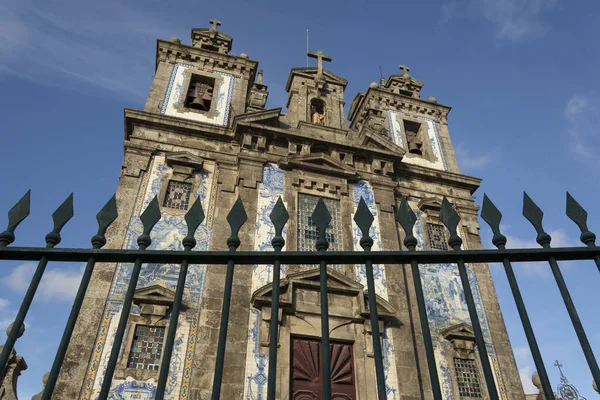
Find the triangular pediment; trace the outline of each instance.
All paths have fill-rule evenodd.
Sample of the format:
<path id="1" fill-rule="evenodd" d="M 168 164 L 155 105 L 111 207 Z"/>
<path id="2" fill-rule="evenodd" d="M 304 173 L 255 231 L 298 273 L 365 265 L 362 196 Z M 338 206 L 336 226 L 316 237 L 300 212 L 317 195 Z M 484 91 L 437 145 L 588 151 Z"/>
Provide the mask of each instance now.
<path id="1" fill-rule="evenodd" d="M 203 165 L 204 160 L 202 157 L 192 154 L 188 152 L 177 152 L 173 153 L 166 154 L 166 162 L 168 166 L 176 165 L 180 165 L 185 166 L 192 167 L 196 169 L 201 169 Z"/>
<path id="2" fill-rule="evenodd" d="M 418 205 L 418 209 L 424 212 L 427 212 L 435 214 L 439 214 L 441 208 L 442 202 L 439 198 L 433 197 L 427 197 L 429 198 L 424 198 L 419 201 Z"/>
<path id="3" fill-rule="evenodd" d="M 322 152 L 314 153 L 302 155 L 294 155 L 281 160 L 278 165 L 283 168 L 288 168 L 293 167 L 306 170 L 311 170 L 327 174 L 334 175 L 343 176 L 347 178 L 358 178 L 358 175 L 355 169 L 335 159 L 331 156 Z"/>
<path id="4" fill-rule="evenodd" d="M 134 297 L 133 302 L 138 305 L 146 304 L 150 304 L 167 305 L 169 306 L 173 304 L 175 297 L 175 292 L 158 284 L 153 285 L 137 289 L 134 293 Z M 186 306 L 182 304 L 184 307 Z"/>
<path id="5" fill-rule="evenodd" d="M 445 329 L 440 332 L 441 336 L 450 341 L 457 339 L 460 340 L 468 340 L 472 341 L 475 339 L 474 334 L 473 328 L 469 325 L 465 323 L 461 323 L 456 325 L 455 325 Z"/>
<path id="6" fill-rule="evenodd" d="M 246 123 L 255 123 L 270 124 L 278 120 L 281 113 L 281 108 L 273 108 L 275 109 L 261 110 L 242 114 L 234 118 L 234 124 L 242 121 Z"/>
<path id="7" fill-rule="evenodd" d="M 300 68 L 293 68 L 290 73 L 286 86 L 286 92 L 289 92 L 291 86 L 291 82 L 294 75 L 297 75 L 309 78 L 314 78 L 317 74 L 319 70 L 315 67 L 302 67 Z M 323 76 L 327 82 L 338 84 L 346 87 L 348 81 L 341 77 L 331 72 L 324 68 L 323 71 Z"/>
<path id="8" fill-rule="evenodd" d="M 295 273 L 289 275 L 280 281 L 280 305 L 282 309 L 287 309 L 293 312 L 294 306 L 294 291 L 300 289 L 320 292 L 320 270 L 317 268 L 309 270 Z M 341 273 L 328 269 L 327 272 L 327 292 L 350 296 L 355 296 L 360 298 L 357 314 L 366 320 L 369 318 L 368 298 L 368 294 L 364 289 L 363 285 Z M 252 296 L 251 301 L 253 306 L 259 309 L 270 306 L 272 298 L 273 284 L 269 283 L 255 291 Z M 389 302 L 377 295 L 376 298 L 379 319 L 396 319 L 396 312 Z"/>
<path id="9" fill-rule="evenodd" d="M 380 151 L 384 151 L 396 157 L 402 158 L 405 154 L 405 150 L 391 141 L 388 137 L 382 135 L 382 134 L 373 132 L 367 129 L 363 129 L 361 133 L 358 136 L 358 141 L 361 146 L 368 149 L 372 149 Z"/>

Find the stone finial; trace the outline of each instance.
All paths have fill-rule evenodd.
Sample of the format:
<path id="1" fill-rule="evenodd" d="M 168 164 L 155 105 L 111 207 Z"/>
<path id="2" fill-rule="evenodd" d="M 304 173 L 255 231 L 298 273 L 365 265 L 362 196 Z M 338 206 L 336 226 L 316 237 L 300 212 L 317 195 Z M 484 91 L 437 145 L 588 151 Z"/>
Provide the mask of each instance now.
<path id="1" fill-rule="evenodd" d="M 249 58 L 248 54 L 244 53 L 241 53 L 239 57 L 245 59 L 249 59 Z"/>
<path id="2" fill-rule="evenodd" d="M 181 40 L 177 37 L 175 36 L 171 38 L 170 41 L 177 44 L 181 44 Z"/>
<path id="3" fill-rule="evenodd" d="M 537 371 L 535 371 L 532 376 L 532 381 L 533 385 L 537 388 L 539 393 L 536 397 L 536 400 L 545 400 L 545 397 L 543 391 L 541 382 Z"/>
<path id="4" fill-rule="evenodd" d="M 23 324 L 22 323 L 21 327 L 18 332 L 17 337 L 18 338 L 22 337 L 25 331 L 25 325 Z M 6 332 L 7 336 L 9 335 L 13 327 L 14 323 L 11 323 L 7 328 Z"/>
<path id="5" fill-rule="evenodd" d="M 433 96 L 431 96 L 426 100 L 433 103 L 437 103 L 437 99 Z"/>
<path id="6" fill-rule="evenodd" d="M 259 84 L 263 84 L 263 69 L 259 69 L 257 73 L 257 83 Z"/>
<path id="7" fill-rule="evenodd" d="M 369 84 L 369 88 L 375 89 L 379 87 L 379 85 L 375 82 L 373 82 Z"/>
<path id="8" fill-rule="evenodd" d="M 37 394 L 32 397 L 32 400 L 41 400 L 44 392 L 49 375 L 49 372 L 48 372 L 43 376 L 42 380 L 43 384 L 43 389 Z"/>
<path id="9" fill-rule="evenodd" d="M 408 71 L 410 71 L 410 68 L 407 66 L 403 64 L 404 65 L 400 65 L 399 68 L 403 71 L 403 75 L 408 76 Z"/>

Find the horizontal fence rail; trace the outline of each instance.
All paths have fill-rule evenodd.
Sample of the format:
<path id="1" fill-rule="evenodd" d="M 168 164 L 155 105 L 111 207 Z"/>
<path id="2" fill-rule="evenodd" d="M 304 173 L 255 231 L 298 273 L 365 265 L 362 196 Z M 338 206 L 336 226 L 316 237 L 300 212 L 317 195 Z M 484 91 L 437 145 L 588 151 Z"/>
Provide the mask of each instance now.
<path id="1" fill-rule="evenodd" d="M 465 264 L 499 263 L 503 265 L 534 361 L 546 399 L 553 400 L 554 395 L 529 317 L 514 272 L 512 262 L 548 262 L 596 385 L 600 386 L 600 370 L 557 261 L 593 260 L 600 271 L 600 248 L 595 245 L 596 236 L 587 228 L 587 212 L 567 193 L 567 216 L 580 228 L 583 247 L 551 248 L 551 238 L 542 227 L 543 211 L 524 193 L 523 216 L 530 221 L 537 234 L 536 240 L 542 248 L 530 249 L 506 249 L 507 238 L 500 232 L 501 214 L 488 197 L 484 196 L 481 217 L 492 229 L 494 250 L 461 250 L 462 240 L 457 233 L 460 216 L 444 196 L 440 211 L 440 219 L 450 233 L 448 240 L 450 251 L 415 251 L 418 242 L 413 232 L 417 217 L 404 198 L 399 205 L 395 218 L 405 233 L 403 244 L 408 251 L 372 251 L 373 241 L 369 234 L 374 218 L 364 200 L 360 200 L 354 220 L 361 233 L 360 245 L 364 251 L 328 251 L 327 230 L 332 218 L 323 200 L 319 200 L 311 217 L 318 235 L 314 252 L 282 251 L 285 244 L 283 230 L 290 217 L 280 197 L 270 215 L 275 233 L 271 243 L 275 252 L 237 251 L 241 243 L 238 234 L 248 218 L 242 202 L 239 197 L 227 217 L 232 235 L 226 240 L 229 251 L 192 251 L 196 245 L 195 232 L 205 219 L 199 197 L 184 217 L 189 230 L 182 242 L 184 251 L 146 250 L 151 244 L 152 229 L 162 216 L 156 196 L 140 216 L 144 231 L 137 240 L 140 250 L 104 249 L 106 229 L 118 218 L 116 197 L 112 197 L 98 214 L 98 233 L 92 237 L 92 249 L 56 248 L 61 240 L 60 231 L 73 215 L 73 195 L 69 196 L 53 214 L 54 229 L 46 236 L 46 247 L 9 247 L 15 241 L 15 229 L 30 213 L 30 191 L 8 212 L 8 228 L 0 234 L 0 260 L 38 261 L 38 265 L 0 355 L 0 379 L 4 379 L 9 359 L 48 262 L 87 262 L 86 267 L 42 396 L 44 400 L 51 399 L 93 270 L 98 262 L 133 263 L 133 271 L 124 297 L 123 306 L 98 398 L 106 400 L 109 396 L 140 272 L 145 263 L 179 264 L 180 268 L 159 373 L 156 399 L 163 400 L 189 264 L 203 264 L 225 269 L 222 307 L 211 400 L 220 400 L 226 354 L 228 322 L 235 267 L 243 265 L 273 264 L 267 399 L 274 400 L 277 392 L 277 373 L 280 264 L 319 265 L 322 345 L 321 368 L 323 399 L 330 400 L 332 396 L 330 361 L 327 278 L 328 264 L 364 264 L 366 269 L 368 299 L 378 400 L 387 399 L 377 306 L 373 264 L 405 264 L 411 267 L 430 384 L 434 400 L 442 400 L 442 393 L 418 265 L 452 263 L 457 265 L 489 399 L 496 400 L 499 396 Z"/>

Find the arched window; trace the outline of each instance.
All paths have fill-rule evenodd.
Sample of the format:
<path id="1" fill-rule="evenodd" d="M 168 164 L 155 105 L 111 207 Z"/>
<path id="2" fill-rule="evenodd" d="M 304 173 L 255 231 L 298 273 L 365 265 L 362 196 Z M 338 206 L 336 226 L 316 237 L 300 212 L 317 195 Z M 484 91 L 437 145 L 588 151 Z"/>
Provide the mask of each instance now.
<path id="1" fill-rule="evenodd" d="M 313 98 L 310 103 L 311 107 L 311 122 L 315 124 L 326 125 L 325 117 L 326 103 L 322 100 L 317 98 Z"/>

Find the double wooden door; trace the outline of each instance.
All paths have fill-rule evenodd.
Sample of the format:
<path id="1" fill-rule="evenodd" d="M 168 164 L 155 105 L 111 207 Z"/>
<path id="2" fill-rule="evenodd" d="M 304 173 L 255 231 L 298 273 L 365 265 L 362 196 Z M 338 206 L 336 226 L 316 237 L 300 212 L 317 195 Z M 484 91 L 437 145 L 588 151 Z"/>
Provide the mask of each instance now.
<path id="1" fill-rule="evenodd" d="M 322 392 L 321 343 L 319 340 L 302 338 L 292 338 L 291 400 L 323 400 Z M 353 353 L 351 344 L 332 342 L 330 344 L 331 364 L 332 400 L 356 400 Z"/>

